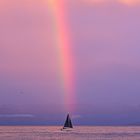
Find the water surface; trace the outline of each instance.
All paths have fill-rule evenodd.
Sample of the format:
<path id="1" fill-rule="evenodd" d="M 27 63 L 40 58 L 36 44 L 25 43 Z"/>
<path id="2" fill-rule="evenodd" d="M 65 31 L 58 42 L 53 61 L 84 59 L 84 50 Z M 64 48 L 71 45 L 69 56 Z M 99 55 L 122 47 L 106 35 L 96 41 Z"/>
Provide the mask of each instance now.
<path id="1" fill-rule="evenodd" d="M 60 131 L 61 127 L 57 126 L 0 126 L 0 140 L 140 140 L 140 127 L 95 127 L 97 126 L 91 127 L 86 127 L 84 126 L 76 127 L 71 131 L 65 132 L 67 131 Z"/>

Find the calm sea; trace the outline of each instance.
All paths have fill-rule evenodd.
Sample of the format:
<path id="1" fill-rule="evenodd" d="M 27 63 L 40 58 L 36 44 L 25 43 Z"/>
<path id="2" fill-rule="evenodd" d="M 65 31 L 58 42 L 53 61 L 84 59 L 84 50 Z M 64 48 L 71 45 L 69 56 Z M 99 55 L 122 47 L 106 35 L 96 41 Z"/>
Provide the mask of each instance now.
<path id="1" fill-rule="evenodd" d="M 0 126 L 0 140 L 140 140 L 140 127 L 80 127 L 76 127 L 71 131 L 65 132 L 67 131 L 60 131 L 61 127 L 57 126 L 55 127 L 49 126 L 45 127 L 47 126 Z"/>

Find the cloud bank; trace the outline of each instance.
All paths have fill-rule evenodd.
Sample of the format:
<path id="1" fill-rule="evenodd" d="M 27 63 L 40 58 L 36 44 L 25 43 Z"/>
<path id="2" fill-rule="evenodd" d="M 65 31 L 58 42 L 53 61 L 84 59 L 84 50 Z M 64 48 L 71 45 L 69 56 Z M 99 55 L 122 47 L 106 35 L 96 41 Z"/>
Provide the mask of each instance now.
<path id="1" fill-rule="evenodd" d="M 0 118 L 33 118 L 35 116 L 31 114 L 2 114 L 1 113 Z"/>

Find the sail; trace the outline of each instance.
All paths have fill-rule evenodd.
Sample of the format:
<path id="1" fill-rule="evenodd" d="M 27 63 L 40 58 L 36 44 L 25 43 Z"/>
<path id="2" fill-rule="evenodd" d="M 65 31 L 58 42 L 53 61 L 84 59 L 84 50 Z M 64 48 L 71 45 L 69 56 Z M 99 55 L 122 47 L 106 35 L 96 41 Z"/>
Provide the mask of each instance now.
<path id="1" fill-rule="evenodd" d="M 69 114 L 68 114 L 63 128 L 73 128 L 73 127 Z"/>

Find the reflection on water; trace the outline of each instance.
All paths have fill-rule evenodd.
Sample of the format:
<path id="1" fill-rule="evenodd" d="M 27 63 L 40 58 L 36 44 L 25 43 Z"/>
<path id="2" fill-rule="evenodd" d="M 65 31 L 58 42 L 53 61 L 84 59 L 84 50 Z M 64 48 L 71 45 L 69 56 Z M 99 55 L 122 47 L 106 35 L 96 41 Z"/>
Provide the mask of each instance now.
<path id="1" fill-rule="evenodd" d="M 71 131 L 65 132 L 67 131 L 60 131 L 61 127 L 41 126 L 0 126 L 0 140 L 140 140 L 140 127 L 76 127 Z"/>

